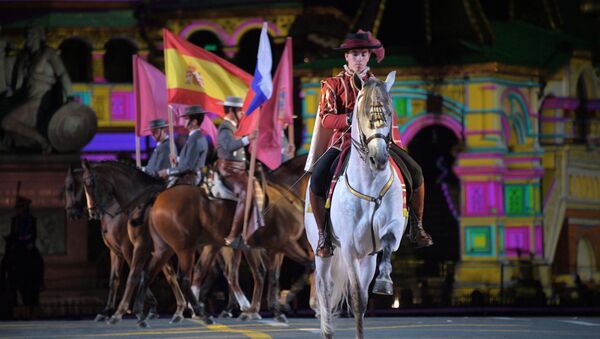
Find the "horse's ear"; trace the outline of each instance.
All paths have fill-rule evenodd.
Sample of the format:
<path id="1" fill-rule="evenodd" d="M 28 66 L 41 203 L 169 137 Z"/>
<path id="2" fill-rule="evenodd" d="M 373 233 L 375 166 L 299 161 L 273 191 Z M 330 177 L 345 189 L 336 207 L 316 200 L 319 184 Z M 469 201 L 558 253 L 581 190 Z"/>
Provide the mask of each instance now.
<path id="1" fill-rule="evenodd" d="M 67 175 L 71 176 L 73 172 L 72 170 L 72 166 L 70 164 L 68 167 Z"/>
<path id="2" fill-rule="evenodd" d="M 89 163 L 87 159 L 83 158 L 81 161 L 82 168 L 85 170 L 89 171 L 90 168 Z"/>
<path id="3" fill-rule="evenodd" d="M 355 72 L 352 80 L 355 86 L 358 90 L 362 90 L 364 83 L 360 76 L 357 74 Z"/>
<path id="4" fill-rule="evenodd" d="M 385 82 L 386 89 L 388 93 L 389 93 L 395 81 L 396 71 L 391 71 L 387 76 Z"/>

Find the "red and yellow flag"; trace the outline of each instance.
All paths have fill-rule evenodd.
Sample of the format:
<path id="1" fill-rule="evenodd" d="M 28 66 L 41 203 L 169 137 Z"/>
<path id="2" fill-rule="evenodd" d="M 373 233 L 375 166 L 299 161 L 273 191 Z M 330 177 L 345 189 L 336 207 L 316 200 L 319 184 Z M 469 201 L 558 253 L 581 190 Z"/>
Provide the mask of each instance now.
<path id="1" fill-rule="evenodd" d="M 163 29 L 165 68 L 168 96 L 167 102 L 191 105 L 200 105 L 206 110 L 223 115 L 223 106 L 219 105 L 227 96 L 235 96 L 246 98 L 244 108 L 248 105 L 252 98 L 247 97 L 252 77 L 251 75 L 229 62 L 181 38 L 167 30 Z"/>

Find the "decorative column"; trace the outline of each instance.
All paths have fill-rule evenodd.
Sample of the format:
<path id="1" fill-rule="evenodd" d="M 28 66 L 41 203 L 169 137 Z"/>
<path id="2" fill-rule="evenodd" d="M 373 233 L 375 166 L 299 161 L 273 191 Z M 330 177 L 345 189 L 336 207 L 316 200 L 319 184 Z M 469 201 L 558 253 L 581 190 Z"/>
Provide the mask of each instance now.
<path id="1" fill-rule="evenodd" d="M 105 50 L 94 50 L 92 53 L 92 58 L 93 78 L 94 83 L 106 83 L 106 80 L 104 76 L 104 60 Z"/>

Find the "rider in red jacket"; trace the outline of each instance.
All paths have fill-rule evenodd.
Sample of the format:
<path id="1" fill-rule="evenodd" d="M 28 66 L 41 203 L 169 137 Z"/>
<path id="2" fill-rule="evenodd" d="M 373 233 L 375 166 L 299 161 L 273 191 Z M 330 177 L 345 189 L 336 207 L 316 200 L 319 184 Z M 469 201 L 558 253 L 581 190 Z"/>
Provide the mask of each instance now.
<path id="1" fill-rule="evenodd" d="M 347 63 L 339 74 L 321 81 L 321 93 L 320 102 L 311 149 L 307 166 L 309 171 L 314 159 L 320 159 L 313 165 L 310 189 L 310 203 L 319 231 L 319 237 L 316 255 L 326 257 L 333 255 L 333 247 L 327 225 L 328 214 L 325 205 L 327 192 L 334 174 L 342 148 L 349 147 L 351 138 L 350 128 L 351 118 L 359 90 L 352 81 L 352 77 L 357 74 L 365 81 L 374 76 L 367 65 L 371 54 L 375 54 L 377 61 L 381 62 L 384 57 L 384 49 L 379 40 L 372 37 L 370 32 L 359 31 L 354 34 L 348 34 L 344 42 L 336 50 L 343 51 Z M 418 247 L 424 247 L 433 244 L 431 238 L 424 230 L 421 223 L 423 210 L 424 190 L 421 169 L 411 157 L 396 144 L 392 143 L 391 152 L 396 153 L 402 159 L 413 176 L 414 197 L 412 206 L 418 219 L 417 230 L 410 230 Z M 327 134 L 331 135 L 327 143 L 327 150 L 321 155 L 318 150 L 319 144 Z"/>

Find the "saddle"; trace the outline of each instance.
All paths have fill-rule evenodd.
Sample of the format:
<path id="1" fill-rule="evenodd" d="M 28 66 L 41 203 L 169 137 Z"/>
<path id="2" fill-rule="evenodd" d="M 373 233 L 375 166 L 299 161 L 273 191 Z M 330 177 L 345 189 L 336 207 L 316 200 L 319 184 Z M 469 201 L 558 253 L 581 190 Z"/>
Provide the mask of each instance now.
<path id="1" fill-rule="evenodd" d="M 208 167 L 205 178 L 200 185 L 200 186 L 206 193 L 210 200 L 222 199 L 227 200 L 236 201 L 238 200 L 235 194 L 222 179 L 218 171 L 212 167 Z M 267 204 L 268 200 L 261 183 L 254 177 L 254 187 L 255 197 L 259 210 L 263 211 Z"/>
<path id="2" fill-rule="evenodd" d="M 402 207 L 405 216 L 408 216 L 409 203 L 411 200 L 413 191 L 412 178 L 410 173 L 406 165 L 399 156 L 394 152 L 398 151 L 391 147 L 390 150 L 389 161 L 397 175 L 401 183 L 403 195 Z M 332 180 L 329 188 L 325 208 L 329 209 L 331 205 L 331 199 L 339 178 L 347 167 L 348 163 L 350 146 L 347 146 L 341 151 L 338 163 Z"/>

